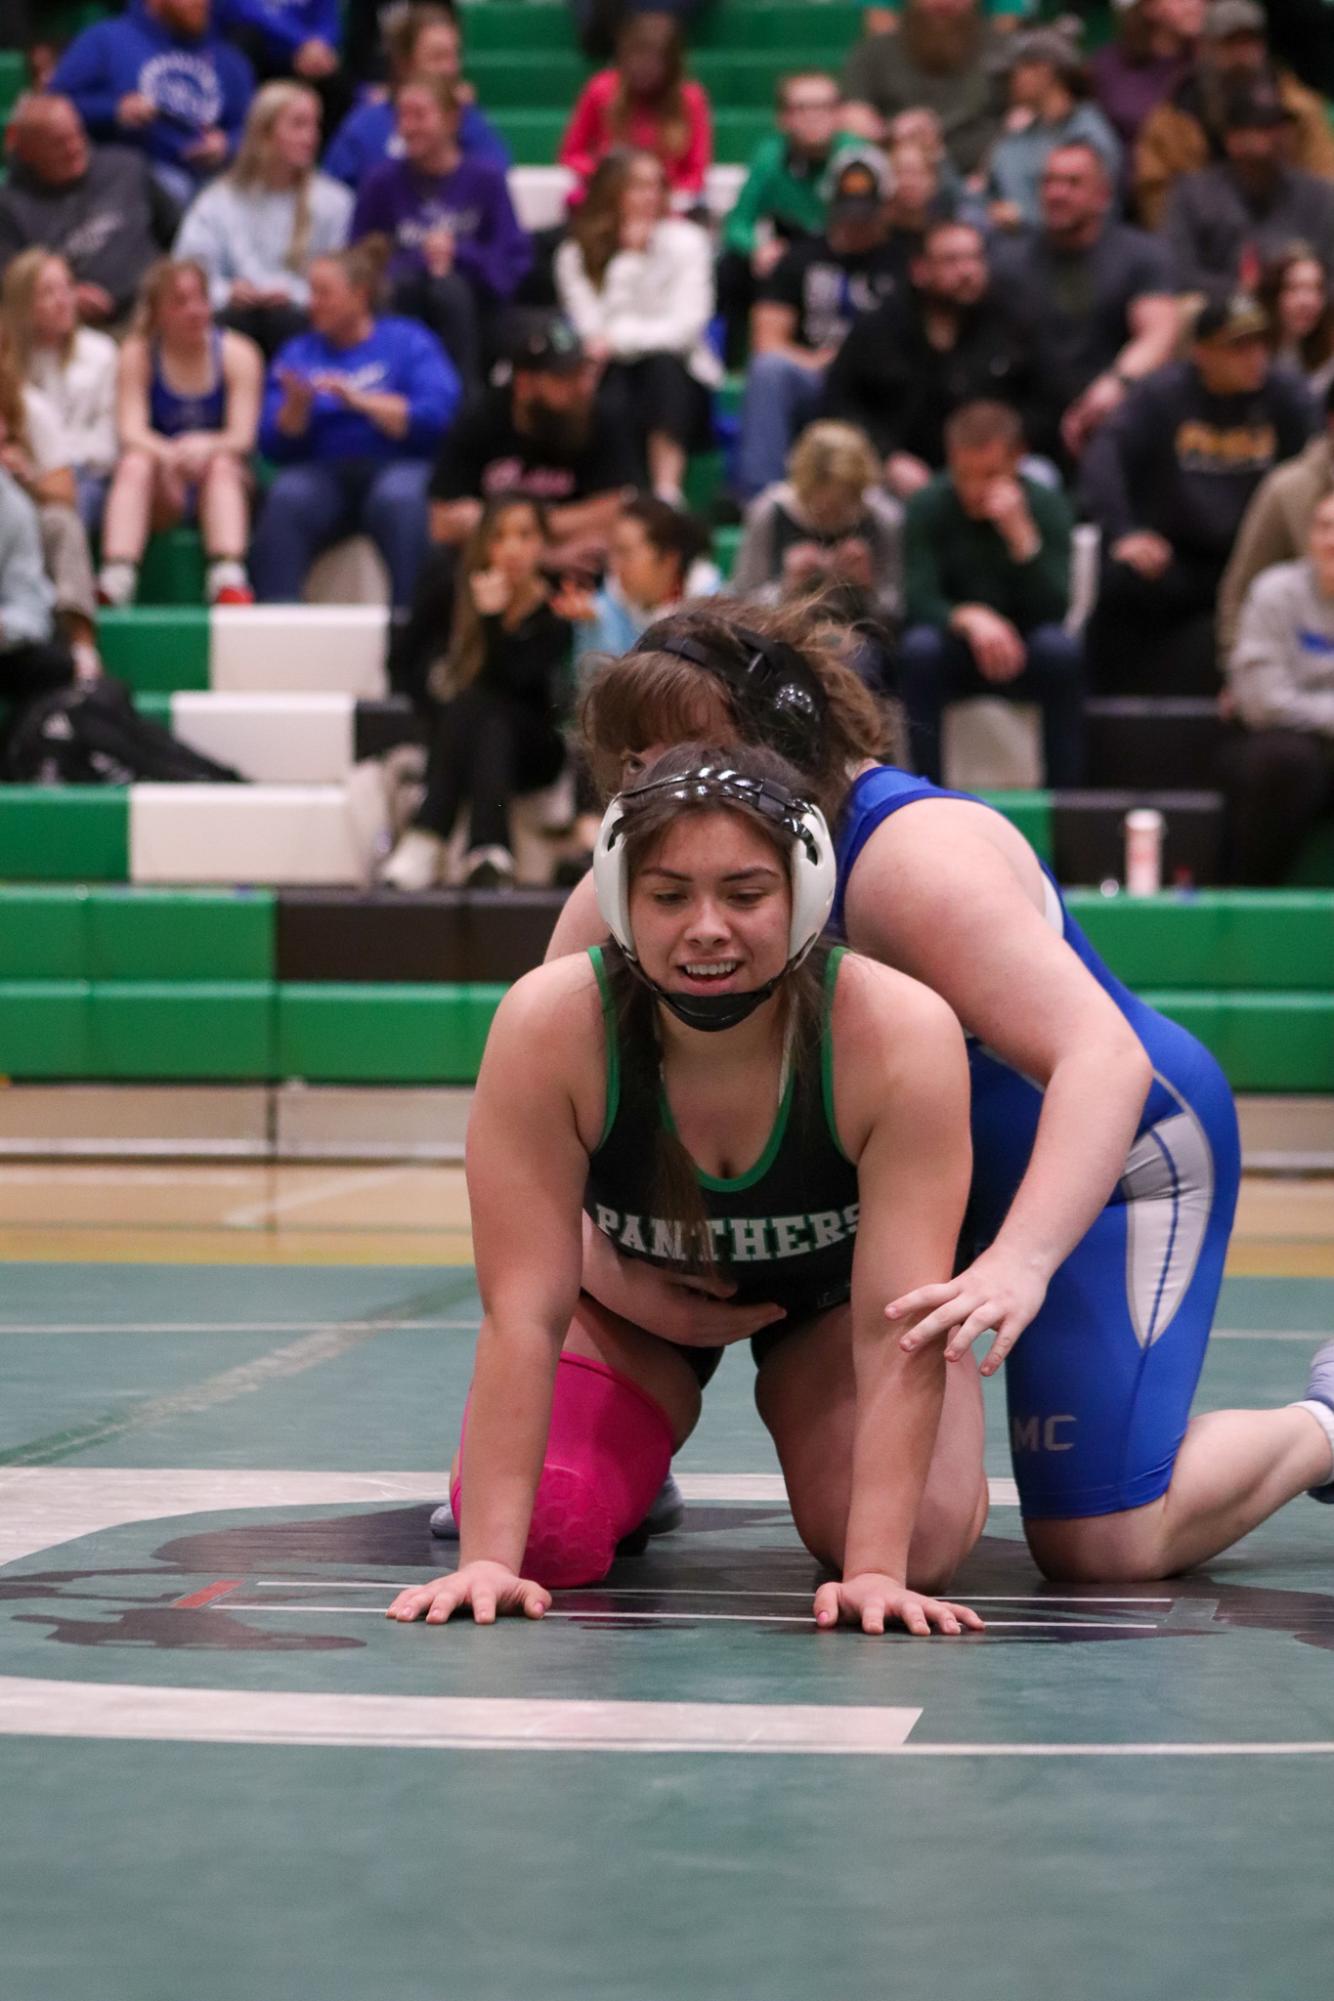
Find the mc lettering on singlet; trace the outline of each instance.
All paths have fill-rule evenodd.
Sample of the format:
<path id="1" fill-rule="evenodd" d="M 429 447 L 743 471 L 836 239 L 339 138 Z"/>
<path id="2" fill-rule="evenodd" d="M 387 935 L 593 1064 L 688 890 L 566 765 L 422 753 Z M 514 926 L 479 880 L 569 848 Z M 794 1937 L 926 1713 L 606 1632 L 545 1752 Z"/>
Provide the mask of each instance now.
<path id="1" fill-rule="evenodd" d="M 709 1223 L 713 1256 L 731 1265 L 777 1262 L 821 1251 L 857 1235 L 860 1204 L 852 1203 L 843 1208 L 774 1217 L 714 1218 Z M 596 1226 L 622 1250 L 662 1262 L 686 1263 L 685 1234 L 681 1224 L 596 1204 Z"/>
<path id="2" fill-rule="evenodd" d="M 1056 1414 L 1043 1419 L 1036 1415 L 1011 1420 L 1012 1451 L 1016 1454 L 1024 1452 L 1063 1452 L 1073 1449 L 1074 1439 L 1061 1436 L 1061 1427 L 1074 1427 L 1076 1420 L 1073 1414 Z"/>

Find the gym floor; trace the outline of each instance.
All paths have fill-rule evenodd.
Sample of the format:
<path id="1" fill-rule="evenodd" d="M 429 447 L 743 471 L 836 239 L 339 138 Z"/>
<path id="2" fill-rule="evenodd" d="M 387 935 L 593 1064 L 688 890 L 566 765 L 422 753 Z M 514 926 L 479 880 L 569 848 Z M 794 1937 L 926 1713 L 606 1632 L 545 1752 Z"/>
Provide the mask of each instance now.
<path id="1" fill-rule="evenodd" d="M 956 1590 L 990 1620 L 985 1636 L 949 1641 L 816 1633 L 808 1615 L 814 1569 L 795 1541 L 769 1445 L 752 1409 L 749 1354 L 729 1355 L 679 1463 L 687 1524 L 537 1626 L 402 1628 L 379 1616 L 399 1586 L 449 1560 L 425 1531 L 462 1406 L 478 1312 L 456 1169 L 0 1167 L 0 1801 L 0 1993 L 5 2001 L 371 2001 L 593 2001 L 808 2001 L 810 1992 L 1105 2001 L 1181 1996 L 1237 2001 L 1325 1990 L 1334 1814 L 1334 1513 L 1301 1500 L 1203 1573 L 1164 1586 L 1047 1588 L 1020 1538 L 998 1389 L 989 1388 L 993 1517 Z M 1308 1353 L 1334 1326 L 1334 1189 L 1316 1182 L 1249 1183 L 1199 1407 L 1288 1401 L 1301 1394 Z"/>

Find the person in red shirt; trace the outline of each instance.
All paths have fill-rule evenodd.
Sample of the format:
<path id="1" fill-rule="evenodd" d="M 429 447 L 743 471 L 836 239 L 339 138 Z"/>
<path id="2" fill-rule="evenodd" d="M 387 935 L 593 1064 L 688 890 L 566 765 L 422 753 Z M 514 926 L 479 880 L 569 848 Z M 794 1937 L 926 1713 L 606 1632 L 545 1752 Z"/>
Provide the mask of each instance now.
<path id="1" fill-rule="evenodd" d="M 690 208 L 702 199 L 712 154 L 711 111 L 704 87 L 683 77 L 683 51 L 677 22 L 668 14 L 644 13 L 629 16 L 618 36 L 615 65 L 592 76 L 577 101 L 559 151 L 559 161 L 579 178 L 575 200 L 599 163 L 612 149 L 628 147 L 652 153 L 663 162 L 675 207 Z"/>

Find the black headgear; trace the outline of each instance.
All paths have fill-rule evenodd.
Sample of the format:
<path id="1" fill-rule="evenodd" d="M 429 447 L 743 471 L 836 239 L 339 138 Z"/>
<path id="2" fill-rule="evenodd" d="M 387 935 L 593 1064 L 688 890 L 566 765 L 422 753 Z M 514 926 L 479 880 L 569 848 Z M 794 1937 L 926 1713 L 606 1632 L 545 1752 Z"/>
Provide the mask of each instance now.
<path id="1" fill-rule="evenodd" d="M 794 647 L 739 625 L 729 628 L 745 651 L 740 657 L 703 645 L 698 639 L 665 630 L 666 622 L 648 628 L 636 644 L 634 652 L 661 652 L 706 670 L 728 686 L 749 735 L 779 753 L 803 773 L 820 765 L 827 701 L 819 681 Z"/>

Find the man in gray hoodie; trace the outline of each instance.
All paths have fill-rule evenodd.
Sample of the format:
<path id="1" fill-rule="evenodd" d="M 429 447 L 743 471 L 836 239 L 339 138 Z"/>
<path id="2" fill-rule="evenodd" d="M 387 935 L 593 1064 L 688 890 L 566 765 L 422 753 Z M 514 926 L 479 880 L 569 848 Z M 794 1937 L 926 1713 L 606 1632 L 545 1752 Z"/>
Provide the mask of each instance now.
<path id="1" fill-rule="evenodd" d="M 91 147 L 77 108 L 60 95 L 31 95 L 21 100 L 9 125 L 10 178 L 0 193 L 0 273 L 19 252 L 38 244 L 65 258 L 75 277 L 82 320 L 98 326 L 122 319 L 130 309 L 145 271 L 171 245 L 179 217 L 178 209 L 153 178 L 144 155 L 118 147 Z"/>

